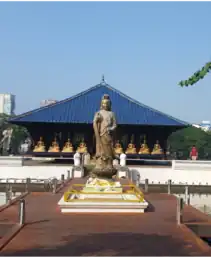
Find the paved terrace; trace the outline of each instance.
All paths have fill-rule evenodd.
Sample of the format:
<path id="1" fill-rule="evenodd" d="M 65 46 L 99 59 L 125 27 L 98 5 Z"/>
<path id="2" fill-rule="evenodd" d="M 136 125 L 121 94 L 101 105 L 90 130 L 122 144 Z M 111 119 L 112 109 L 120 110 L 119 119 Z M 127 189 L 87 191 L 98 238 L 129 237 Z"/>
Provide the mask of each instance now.
<path id="1" fill-rule="evenodd" d="M 146 198 L 150 203 L 149 212 L 142 214 L 61 214 L 59 209 L 56 204 L 62 196 L 65 188 L 61 192 L 55 195 L 48 193 L 32 193 L 26 197 L 26 213 L 27 225 L 1 250 L 1 255 L 84 255 L 117 256 L 130 255 L 134 256 L 141 255 L 174 256 L 178 255 L 195 256 L 211 255 L 210 247 L 184 226 L 176 226 L 176 199 L 174 196 L 165 194 L 147 194 Z M 190 206 L 186 206 L 184 212 L 185 222 L 195 222 L 208 223 L 211 219 Z M 0 212 L 0 223 L 5 222 L 17 222 L 18 205 L 16 204 Z M 73 183 L 81 183 L 80 178 Z"/>

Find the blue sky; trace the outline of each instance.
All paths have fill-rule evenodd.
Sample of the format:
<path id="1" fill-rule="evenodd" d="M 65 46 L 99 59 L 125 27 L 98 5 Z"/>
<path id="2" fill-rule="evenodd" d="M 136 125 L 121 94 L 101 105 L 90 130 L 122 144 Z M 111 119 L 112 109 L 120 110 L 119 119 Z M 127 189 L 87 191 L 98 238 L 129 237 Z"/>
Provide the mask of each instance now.
<path id="1" fill-rule="evenodd" d="M 207 61 L 211 61 L 211 43 L 210 22 L 211 2 L 0 2 L 0 92 L 7 92 L 15 94 L 17 99 L 16 113 L 24 112 L 39 106 L 41 100 L 50 98 L 60 100 L 71 96 L 99 83 L 103 73 L 107 83 L 143 103 L 164 112 L 181 119 L 192 122 L 199 122 L 203 120 L 211 120 L 210 106 L 211 86 L 211 76 L 209 75 L 193 87 L 181 88 L 177 85 L 180 80 L 187 78 L 204 65 Z"/>

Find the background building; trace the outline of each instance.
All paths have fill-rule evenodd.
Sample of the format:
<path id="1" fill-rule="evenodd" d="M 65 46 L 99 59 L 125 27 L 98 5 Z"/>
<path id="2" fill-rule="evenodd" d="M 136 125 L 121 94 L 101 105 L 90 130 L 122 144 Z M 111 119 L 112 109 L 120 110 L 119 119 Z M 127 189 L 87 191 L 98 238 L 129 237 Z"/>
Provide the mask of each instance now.
<path id="1" fill-rule="evenodd" d="M 93 120 L 95 112 L 99 110 L 102 96 L 105 94 L 109 95 L 112 102 L 112 111 L 115 113 L 118 125 L 113 138 L 120 141 L 125 150 L 132 138 L 137 149 L 140 148 L 140 144 L 145 136 L 150 149 L 152 149 L 158 139 L 162 148 L 166 150 L 167 139 L 170 134 L 178 129 L 186 127 L 190 124 L 179 120 L 147 106 L 133 99 L 102 81 L 101 83 L 65 100 L 59 101 L 46 107 L 42 107 L 17 116 L 9 121 L 12 123 L 23 126 L 27 128 L 33 139 L 36 143 L 42 136 L 47 150 L 50 147 L 55 136 L 57 137 L 61 150 L 69 137 L 75 150 L 83 139 L 87 145 L 89 153 L 95 153 L 95 140 L 93 128 Z"/>
<path id="2" fill-rule="evenodd" d="M 206 132 L 211 130 L 211 125 L 210 121 L 203 121 L 199 124 L 193 124 L 193 126 L 201 129 L 205 131 Z"/>
<path id="3" fill-rule="evenodd" d="M 53 104 L 57 102 L 57 100 L 49 99 L 45 100 L 42 100 L 40 104 L 41 107 L 47 106 Z"/>
<path id="4" fill-rule="evenodd" d="M 14 114 L 15 108 L 15 96 L 11 94 L 0 94 L 0 114 L 5 114 L 10 115 Z"/>

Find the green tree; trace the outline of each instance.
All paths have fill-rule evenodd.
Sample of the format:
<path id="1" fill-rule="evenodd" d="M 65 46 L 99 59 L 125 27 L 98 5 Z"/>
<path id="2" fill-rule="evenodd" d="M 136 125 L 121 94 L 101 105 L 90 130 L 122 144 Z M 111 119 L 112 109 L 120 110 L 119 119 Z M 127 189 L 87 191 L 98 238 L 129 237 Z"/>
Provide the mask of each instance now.
<path id="1" fill-rule="evenodd" d="M 201 69 L 196 72 L 190 77 L 186 80 L 183 80 L 179 82 L 179 84 L 181 87 L 188 86 L 196 84 L 199 80 L 204 78 L 211 70 L 211 62 L 209 62 L 205 64 Z"/>
<path id="2" fill-rule="evenodd" d="M 3 131 L 4 130 L 8 127 L 8 120 L 9 116 L 5 114 L 0 114 L 0 134 L 1 132 L 0 139 Z"/>
<path id="3" fill-rule="evenodd" d="M 26 128 L 12 124 L 9 123 L 9 118 L 14 117 L 14 114 L 13 116 L 9 116 L 5 114 L 0 114 L 0 141 L 2 137 L 2 132 L 6 129 L 10 127 L 14 130 L 13 131 L 11 142 L 12 151 L 17 152 L 21 142 L 28 136 L 28 132 Z"/>
<path id="4" fill-rule="evenodd" d="M 13 131 L 11 143 L 11 147 L 13 151 L 17 153 L 18 151 L 18 149 L 20 145 L 25 139 L 28 135 L 28 133 L 27 129 L 21 126 L 13 125 L 12 124 Z"/>
<path id="5" fill-rule="evenodd" d="M 190 151 L 193 145 L 197 147 L 199 155 L 199 159 L 200 157 L 201 159 L 205 158 L 206 154 L 210 154 L 211 157 L 211 134 L 209 134 L 198 128 L 192 127 L 187 127 L 189 128 L 182 129 L 175 132 L 171 134 L 171 135 L 168 139 L 168 143 L 170 147 L 171 152 L 182 152 L 185 158 L 189 158 Z"/>

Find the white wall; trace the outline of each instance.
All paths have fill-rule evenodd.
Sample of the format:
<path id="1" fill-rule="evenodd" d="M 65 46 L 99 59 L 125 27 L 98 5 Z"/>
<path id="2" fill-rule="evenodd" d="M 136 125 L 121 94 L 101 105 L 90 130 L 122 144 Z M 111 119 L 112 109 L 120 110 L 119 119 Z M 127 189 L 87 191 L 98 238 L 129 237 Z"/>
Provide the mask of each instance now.
<path id="1" fill-rule="evenodd" d="M 184 169 L 180 170 L 180 169 L 176 170 L 170 167 L 169 168 L 165 167 L 149 167 L 144 166 L 134 167 L 128 167 L 132 172 L 133 180 L 135 180 L 138 172 L 141 180 L 149 179 L 149 183 L 159 183 L 163 184 L 167 183 L 170 178 L 174 184 L 186 184 L 190 185 L 194 184 L 199 185 L 199 184 L 206 185 L 211 185 L 211 161 L 208 169 L 207 163 L 201 163 L 199 168 L 199 162 L 195 165 L 194 162 L 190 169 L 189 165 L 191 164 L 185 162 Z M 54 177 L 60 179 L 63 173 L 67 178 L 67 171 L 70 170 L 70 176 L 72 173 L 72 166 L 68 165 L 64 166 L 58 165 L 59 166 L 54 166 L 20 166 L 14 167 L 4 166 L 0 167 L 0 179 L 12 178 L 21 179 L 27 178 L 36 179 L 48 179 Z"/>
<path id="2" fill-rule="evenodd" d="M 131 167 L 130 169 L 134 175 L 135 175 L 137 171 L 140 175 L 140 179 L 142 180 L 149 179 L 149 183 L 158 183 L 165 184 L 170 178 L 174 184 L 178 184 L 181 183 L 190 185 L 195 184 L 211 185 L 211 171 L 207 170 L 174 170 L 171 168 L 151 168 L 139 167 L 133 168 Z"/>
<path id="3" fill-rule="evenodd" d="M 53 177 L 57 177 L 55 178 L 60 179 L 62 174 L 64 174 L 66 179 L 67 175 L 67 171 L 70 170 L 70 176 L 72 171 L 72 166 L 27 166 L 11 167 L 5 166 L 7 167 L 0 167 L 0 179 L 11 178 L 23 179 L 26 178 L 46 179 L 52 178 Z"/>

